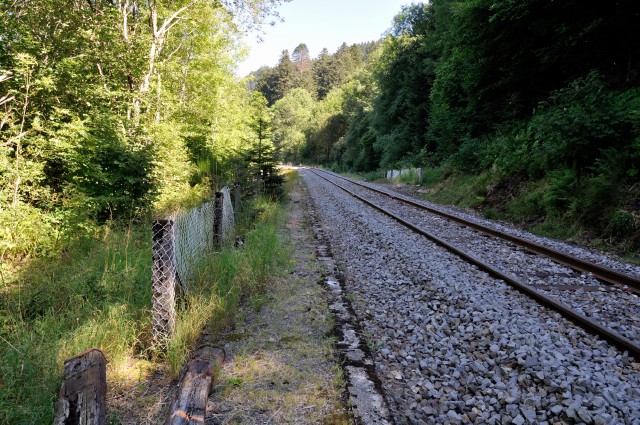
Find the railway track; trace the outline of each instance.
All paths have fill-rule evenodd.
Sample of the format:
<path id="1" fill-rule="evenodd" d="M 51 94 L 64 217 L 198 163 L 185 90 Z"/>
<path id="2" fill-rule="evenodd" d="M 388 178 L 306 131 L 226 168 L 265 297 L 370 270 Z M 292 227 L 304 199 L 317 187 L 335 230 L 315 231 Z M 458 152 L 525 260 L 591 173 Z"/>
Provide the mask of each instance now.
<path id="1" fill-rule="evenodd" d="M 559 283 L 578 282 L 575 286 L 590 290 L 607 291 L 599 282 L 593 282 L 594 278 L 627 290 L 638 291 L 640 287 L 640 279 L 629 275 L 567 254 L 482 225 L 465 220 L 457 216 L 432 208 L 403 196 L 399 196 L 334 174 L 314 169 L 314 174 L 359 200 L 392 218 L 417 233 L 428 238 L 481 269 L 498 278 L 540 303 L 556 311 L 591 333 L 599 336 L 621 349 L 626 350 L 637 359 L 640 359 L 640 347 L 637 329 L 634 324 L 638 317 L 631 312 L 610 312 L 608 317 L 603 318 L 611 324 L 619 320 L 620 314 L 631 314 L 624 332 L 616 331 L 613 327 L 595 320 L 582 312 L 587 307 L 573 308 L 550 294 L 556 289 L 566 289 L 566 285 L 556 283 L 545 290 L 538 290 L 527 275 L 540 271 L 526 271 L 526 255 L 523 263 L 516 272 L 511 272 L 509 268 L 483 257 L 482 251 L 491 250 L 486 237 L 480 243 L 464 241 L 460 238 L 454 241 L 448 240 L 452 221 L 457 227 L 464 226 L 472 230 L 475 234 L 467 237 L 477 241 L 479 233 L 504 240 L 505 248 L 490 242 L 511 259 L 521 254 L 523 249 L 549 258 L 574 270 L 578 270 L 584 273 L 579 280 L 575 275 L 567 275 Z M 415 219 L 415 208 L 437 215 L 440 219 L 422 217 Z M 433 221 L 440 221 L 440 229 L 436 231 L 428 228 Z M 363 189 L 374 194 L 372 199 L 356 191 Z M 632 295 L 619 290 L 620 297 L 633 297 Z M 613 303 L 624 306 L 626 301 L 622 301 Z M 584 304 L 580 301 L 571 300 L 576 304 Z M 413 209 L 413 213 L 409 212 L 407 208 Z"/>
<path id="2" fill-rule="evenodd" d="M 425 205 L 403 196 L 396 195 L 333 173 L 322 172 L 350 183 L 412 206 L 425 211 L 435 214 L 486 234 L 500 238 L 520 246 L 534 253 L 543 255 L 557 262 L 573 269 L 592 274 L 596 278 L 611 284 L 618 285 L 624 289 L 631 288 L 640 294 L 640 278 L 614 270 L 608 267 L 592 263 L 552 248 L 544 246 L 517 236 L 513 235 L 482 225 Z"/>

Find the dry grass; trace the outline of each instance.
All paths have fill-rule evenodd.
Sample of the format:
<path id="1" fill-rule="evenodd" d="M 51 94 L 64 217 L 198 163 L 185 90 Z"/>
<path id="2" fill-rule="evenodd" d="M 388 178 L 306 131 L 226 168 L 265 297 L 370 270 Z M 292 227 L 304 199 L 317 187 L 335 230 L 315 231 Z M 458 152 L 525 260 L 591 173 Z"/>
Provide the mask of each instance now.
<path id="1" fill-rule="evenodd" d="M 330 335 L 332 325 L 323 288 L 316 283 L 321 271 L 315 259 L 314 242 L 300 200 L 305 186 L 290 171 L 288 181 L 288 190 L 291 199 L 288 214 L 286 231 L 280 232 L 294 252 L 295 265 L 291 273 L 273 281 L 261 306 L 246 305 L 239 311 L 235 330 L 226 338 L 227 350 L 233 358 L 223 368 L 211 396 L 207 424 L 347 424 L 351 423 L 342 400 L 344 385 L 341 368 L 334 357 L 333 339 Z"/>

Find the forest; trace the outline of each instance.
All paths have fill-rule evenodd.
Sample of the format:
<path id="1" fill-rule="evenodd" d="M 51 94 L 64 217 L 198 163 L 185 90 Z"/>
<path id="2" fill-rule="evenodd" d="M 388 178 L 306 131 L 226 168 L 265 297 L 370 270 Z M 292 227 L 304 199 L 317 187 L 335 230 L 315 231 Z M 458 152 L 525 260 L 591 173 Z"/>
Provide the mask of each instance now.
<path id="1" fill-rule="evenodd" d="M 278 207 L 264 199 L 245 220 L 246 248 L 221 252 L 204 275 L 221 276 L 186 304 L 178 321 L 181 331 L 163 355 L 150 350 L 151 221 L 199 204 L 225 184 L 282 181 L 272 173 L 277 162 L 317 165 L 375 180 L 385 169 L 414 166 L 426 168 L 427 199 L 475 208 L 489 218 L 508 219 L 540 233 L 563 238 L 587 238 L 599 247 L 613 248 L 637 261 L 640 241 L 640 2 L 629 0 L 610 2 L 556 1 L 434 0 L 402 7 L 381 39 L 340 46 L 334 53 L 325 49 L 313 59 L 303 39 L 291 53 L 284 49 L 276 66 L 260 68 L 244 79 L 234 75 L 238 63 L 246 54 L 240 42 L 245 33 L 278 21 L 277 7 L 289 0 L 0 0 L 0 401 L 0 423 L 50 423 L 63 360 L 94 346 L 106 352 L 115 381 L 124 386 L 155 367 L 166 367 L 175 376 L 206 321 L 232 314 L 242 296 L 261 293 L 270 274 L 286 269 L 286 252 L 276 238 Z"/>
<path id="2" fill-rule="evenodd" d="M 2 1 L 0 60 L 0 138 L 0 259 L 4 261 L 37 256 L 64 249 L 65 243 L 90 235 L 108 220 L 137 220 L 150 215 L 161 215 L 186 202 L 208 196 L 212 187 L 242 178 L 242 170 L 251 165 L 252 144 L 257 141 L 253 123 L 262 108 L 260 99 L 245 90 L 245 85 L 233 73 L 242 52 L 238 42 L 244 31 L 273 18 L 279 0 L 260 0 L 209 2 L 194 0 L 172 1 L 104 0 L 76 1 L 6 1 Z"/>
<path id="3" fill-rule="evenodd" d="M 640 189 L 638 182 L 640 167 L 640 5 L 632 0 L 605 3 L 566 1 L 435 0 L 403 7 L 383 39 L 373 43 L 340 47 L 333 55 L 325 51 L 310 61 L 304 42 L 290 54 L 284 51 L 276 67 L 257 70 L 253 87 L 268 99 L 273 116 L 273 140 L 285 160 L 325 165 L 336 170 L 380 175 L 379 170 L 410 166 L 426 167 L 428 183 L 443 185 L 465 195 L 431 196 L 435 199 L 477 208 L 490 218 L 509 218 L 550 236 L 567 237 L 584 234 L 632 253 L 640 246 Z"/>

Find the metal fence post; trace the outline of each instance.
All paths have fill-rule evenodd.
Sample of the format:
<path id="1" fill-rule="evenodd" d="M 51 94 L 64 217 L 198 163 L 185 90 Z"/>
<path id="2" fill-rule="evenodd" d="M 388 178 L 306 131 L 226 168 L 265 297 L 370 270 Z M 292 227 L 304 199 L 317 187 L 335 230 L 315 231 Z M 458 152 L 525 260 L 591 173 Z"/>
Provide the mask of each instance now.
<path id="1" fill-rule="evenodd" d="M 170 219 L 153 221 L 153 258 L 152 273 L 153 277 L 152 288 L 152 322 L 153 342 L 156 347 L 162 347 L 168 337 L 172 335 L 175 327 L 176 314 L 175 305 L 176 266 L 174 246 L 174 221 Z"/>
<path id="2" fill-rule="evenodd" d="M 214 227 L 214 244 L 217 248 L 221 248 L 223 241 L 224 236 L 223 233 L 223 221 L 224 207 L 223 209 L 224 197 L 221 191 L 215 193 L 215 204 Z"/>
<path id="3" fill-rule="evenodd" d="M 234 213 L 236 221 L 238 221 L 241 213 L 241 187 L 240 183 L 235 183 L 234 186 L 234 201 L 233 203 Z"/>

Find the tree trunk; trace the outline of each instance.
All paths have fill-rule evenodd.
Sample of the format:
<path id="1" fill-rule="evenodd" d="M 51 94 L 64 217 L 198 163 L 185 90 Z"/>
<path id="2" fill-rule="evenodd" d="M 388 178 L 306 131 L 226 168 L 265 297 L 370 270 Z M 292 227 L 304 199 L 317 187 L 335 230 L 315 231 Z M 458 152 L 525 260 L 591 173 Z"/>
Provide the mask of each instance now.
<path id="1" fill-rule="evenodd" d="M 140 113 L 141 103 L 142 99 L 149 90 L 152 77 L 155 73 L 157 75 L 155 64 L 161 52 L 167 34 L 179 21 L 183 13 L 201 0 L 194 0 L 189 3 L 178 10 L 164 20 L 161 26 L 158 26 L 158 11 L 155 3 L 150 4 L 150 21 L 152 33 L 152 42 L 149 50 L 148 69 L 140 86 L 139 95 L 134 101 L 134 115 L 138 120 Z"/>

